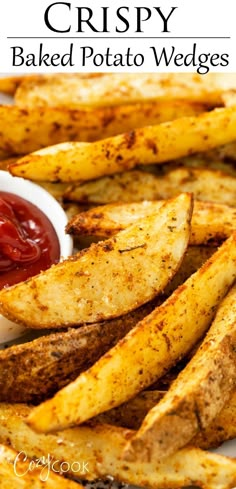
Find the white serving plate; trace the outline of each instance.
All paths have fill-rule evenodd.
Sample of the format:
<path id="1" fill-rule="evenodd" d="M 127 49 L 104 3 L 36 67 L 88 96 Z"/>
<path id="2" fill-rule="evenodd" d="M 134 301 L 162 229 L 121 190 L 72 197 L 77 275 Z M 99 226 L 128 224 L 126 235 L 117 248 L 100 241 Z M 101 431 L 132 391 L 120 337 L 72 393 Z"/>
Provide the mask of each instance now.
<path id="1" fill-rule="evenodd" d="M 212 451 L 214 452 L 231 457 L 232 457 L 236 458 L 236 439 L 232 440 L 232 441 L 225 443 L 220 447 L 217 449 Z M 95 484 L 89 483 L 86 485 L 87 489 L 95 489 L 97 488 L 102 489 L 100 488 L 109 489 L 116 489 L 121 487 L 121 485 L 119 484 L 114 483 L 110 482 L 109 485 L 107 483 L 103 485 L 100 481 L 98 484 Z M 4 96 L 0 94 L 0 104 L 4 104 L 9 103 L 11 102 L 11 98 Z M 0 78 L 2 76 L 4 76 L 9 74 L 0 74 Z"/>

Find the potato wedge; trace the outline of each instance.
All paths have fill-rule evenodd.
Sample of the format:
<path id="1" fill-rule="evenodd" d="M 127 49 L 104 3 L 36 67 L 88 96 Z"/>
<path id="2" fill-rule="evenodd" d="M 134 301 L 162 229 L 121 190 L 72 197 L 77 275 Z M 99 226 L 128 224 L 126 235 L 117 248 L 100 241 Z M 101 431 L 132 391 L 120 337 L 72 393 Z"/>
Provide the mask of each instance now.
<path id="1" fill-rule="evenodd" d="M 138 430 L 144 418 L 147 414 L 163 397 L 166 391 L 151 390 L 141 392 L 133 399 L 94 418 L 98 422 L 120 426 L 134 430 Z M 232 439 L 236 437 L 236 392 L 235 390 L 227 404 L 226 404 L 221 411 L 207 428 L 201 430 L 191 441 L 191 445 L 204 449 L 214 448 L 219 446 L 225 441 Z"/>
<path id="2" fill-rule="evenodd" d="M 120 404 L 135 396 L 139 392 L 159 378 L 191 349 L 207 330 L 214 316 L 215 310 L 235 279 L 236 275 L 236 233 L 234 233 L 204 265 L 181 286 L 159 307 L 136 325 L 123 339 L 88 370 L 82 374 L 73 382 L 57 393 L 53 398 L 38 406 L 32 411 L 28 421 L 33 428 L 40 432 L 46 432 L 66 428 L 72 425 L 81 423 L 92 417 Z"/>
<path id="3" fill-rule="evenodd" d="M 66 479 L 57 474 L 48 467 L 43 467 L 41 462 L 28 459 L 27 455 L 21 448 L 18 453 L 11 448 L 0 444 L 0 481 L 1 489 L 12 489 L 16 488 L 27 489 L 82 489 L 82 486 L 68 479 Z"/>
<path id="4" fill-rule="evenodd" d="M 105 204 L 118 202 L 133 203 L 134 199 L 138 202 L 145 200 L 156 200 L 169 198 L 179 194 L 181 192 L 192 192 L 197 200 L 210 201 L 222 204 L 226 204 L 232 207 L 236 205 L 236 178 L 220 171 L 201 168 L 183 168 L 172 169 L 161 177 L 154 174 L 136 170 L 101 178 L 97 180 L 81 184 L 75 184 L 68 188 L 64 195 L 66 200 L 70 200 L 82 203 L 97 204 Z"/>
<path id="5" fill-rule="evenodd" d="M 16 103 L 25 106 L 43 106 L 47 105 L 56 106 L 76 107 L 84 105 L 87 106 L 110 106 L 127 103 L 134 103 L 138 101 L 153 100 L 168 100 L 179 99 L 191 101 L 199 101 L 207 104 L 216 105 L 222 104 L 222 91 L 235 87 L 236 80 L 235 74 L 208 74 L 203 77 L 197 74 L 181 74 L 137 73 L 133 74 L 121 73 L 104 73 L 99 76 L 88 74 L 81 75 L 76 73 L 67 75 L 47 76 L 30 80 L 26 78 L 19 87 L 15 95 Z"/>
<path id="6" fill-rule="evenodd" d="M 124 229 L 129 225 L 138 219 L 159 211 L 164 201 L 145 201 L 140 203 L 114 204 L 109 204 L 91 209 L 73 216 L 66 226 L 66 230 L 69 234 L 76 235 L 88 236 L 109 237 Z M 220 243 L 225 239 L 229 237 L 236 228 L 236 209 L 226 205 L 207 202 L 195 201 L 191 223 L 191 233 L 189 245 L 203 245 Z"/>
<path id="7" fill-rule="evenodd" d="M 114 107 L 96 108 L 92 110 L 86 109 L 70 110 L 69 108 L 47 107 L 37 108 L 33 107 L 29 109 L 15 106 L 0 106 L 0 129 L 1 135 L 0 148 L 6 155 L 30 153 L 43 147 L 67 141 L 92 141 L 116 135 L 125 131 L 140 127 L 144 127 L 148 124 L 157 124 L 184 116 L 191 116 L 199 114 L 204 111 L 205 107 L 200 104 L 181 103 L 179 100 L 172 103 L 154 102 L 137 103 L 137 104 Z"/>
<path id="8" fill-rule="evenodd" d="M 149 411 L 142 424 L 134 438 L 130 440 L 125 450 L 124 456 L 126 460 L 149 460 L 150 454 L 158 460 L 168 457 L 187 444 L 201 430 L 207 428 L 229 400 L 236 386 L 236 286 L 234 286 L 227 295 L 218 308 L 215 318 L 199 349 L 171 386 L 169 390 L 160 402 Z"/>
<path id="9" fill-rule="evenodd" d="M 223 109 L 219 109 L 193 117 L 185 117 L 153 126 L 148 126 L 123 134 L 91 143 L 66 143 L 49 147 L 26 156 L 19 160 L 16 165 L 11 165 L 10 169 L 13 175 L 24 177 L 34 180 L 64 181 L 66 182 L 91 180 L 102 176 L 125 171 L 133 168 L 139 164 L 161 163 L 200 151 L 203 152 L 218 146 L 235 140 L 236 107 Z"/>
<path id="10" fill-rule="evenodd" d="M 80 461 L 82 465 L 87 462 L 88 473 L 81 472 L 76 474 L 82 479 L 106 478 L 108 474 L 119 481 L 152 489 L 178 489 L 183 486 L 196 485 L 203 489 L 225 489 L 234 488 L 236 481 L 236 460 L 203 451 L 197 448 L 188 447 L 181 450 L 173 456 L 159 463 L 152 459 L 147 463 L 123 462 L 121 455 L 127 441 L 134 433 L 133 431 L 108 425 L 94 424 L 76 428 L 49 435 L 40 435 L 32 431 L 25 423 L 26 416 L 30 413 L 30 408 L 24 405 L 0 404 L 1 423 L 0 428 L 0 440 L 7 440 L 17 450 L 22 450 L 22 439 L 24 439 L 24 449 L 30 457 L 41 457 L 48 453 L 56 460 L 67 462 L 72 468 L 72 461 Z"/>
<path id="11" fill-rule="evenodd" d="M 39 328 L 64 327 L 86 323 L 92 323 L 122 315 L 136 308 L 152 299 L 161 292 L 176 272 L 181 262 L 188 244 L 192 211 L 192 199 L 190 194 L 182 194 L 175 199 L 166 202 L 159 212 L 139 221 L 109 240 L 95 244 L 67 260 L 52 267 L 43 273 L 25 282 L 1 291 L 0 296 L 0 309 L 3 314 L 28 327 Z"/>
<path id="12" fill-rule="evenodd" d="M 103 354 L 113 346 L 140 320 L 153 310 L 158 300 L 153 303 L 149 303 L 122 317 L 101 323 L 61 332 L 50 334 L 22 344 L 12 346 L 4 350 L 0 350 L 0 401 L 17 402 L 30 402 L 37 403 L 51 396 L 58 390 L 76 378 L 82 371 L 87 369 Z"/>

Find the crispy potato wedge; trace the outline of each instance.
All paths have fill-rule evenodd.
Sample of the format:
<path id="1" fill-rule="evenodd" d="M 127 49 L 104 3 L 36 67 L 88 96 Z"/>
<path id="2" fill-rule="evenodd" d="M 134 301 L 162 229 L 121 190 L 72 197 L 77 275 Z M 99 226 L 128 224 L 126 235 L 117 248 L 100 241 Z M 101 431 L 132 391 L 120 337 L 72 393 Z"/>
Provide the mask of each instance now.
<path id="1" fill-rule="evenodd" d="M 17 402 L 30 402 L 37 403 L 51 396 L 58 390 L 73 380 L 84 370 L 88 368 L 103 354 L 113 346 L 140 320 L 153 310 L 158 300 L 153 303 L 149 303 L 124 316 L 108 321 L 62 332 L 53 333 L 22 344 L 12 346 L 4 350 L 0 350 L 0 401 Z"/>
<path id="2" fill-rule="evenodd" d="M 161 163 L 200 151 L 203 152 L 218 146 L 235 140 L 236 108 L 219 109 L 193 117 L 185 117 L 153 126 L 147 126 L 116 136 L 91 143 L 69 142 L 43 149 L 22 158 L 15 165 L 11 165 L 10 169 L 13 175 L 25 177 L 33 180 L 66 181 L 84 181 L 119 172 L 123 172 L 133 168 L 139 164 Z"/>
<path id="3" fill-rule="evenodd" d="M 181 192 L 192 192 L 197 200 L 210 201 L 222 204 L 226 204 L 232 207 L 236 205 L 236 178 L 220 171 L 201 168 L 183 168 L 172 169 L 161 177 L 154 174 L 136 170 L 101 178 L 97 180 L 81 184 L 75 184 L 68 188 L 64 195 L 65 199 L 82 203 L 97 204 L 105 204 L 118 202 L 133 203 L 134 199 L 138 202 L 145 200 L 156 200 L 169 198 L 179 194 Z"/>
<path id="4" fill-rule="evenodd" d="M 191 349 L 207 330 L 214 316 L 215 310 L 235 279 L 236 275 L 236 233 L 234 233 L 204 265 L 181 286 L 159 307 L 141 321 L 112 349 L 95 363 L 90 369 L 83 373 L 73 382 L 57 393 L 53 398 L 38 406 L 32 411 L 28 421 L 33 428 L 40 432 L 46 432 L 66 428 L 72 425 L 81 423 L 92 417 L 120 404 L 135 396 L 139 392 L 159 378 Z"/>
<path id="5" fill-rule="evenodd" d="M 6 155 L 30 153 L 43 147 L 67 141 L 93 141 L 107 137 L 114 136 L 125 131 L 140 127 L 144 127 L 148 124 L 157 124 L 184 116 L 191 116 L 199 114 L 204 111 L 205 107 L 200 104 L 192 104 L 185 102 L 175 101 L 172 103 L 154 102 L 137 103 L 137 104 L 113 107 L 71 110 L 69 108 L 47 107 L 37 108 L 33 107 L 29 109 L 16 106 L 0 106 L 0 129 L 1 135 L 0 148 Z"/>
<path id="6" fill-rule="evenodd" d="M 120 426 L 134 430 L 138 430 L 144 418 L 147 414 L 163 397 L 166 391 L 151 390 L 141 392 L 133 399 L 94 418 L 98 422 Z M 221 411 L 207 428 L 201 430 L 191 441 L 191 445 L 204 449 L 215 448 L 222 444 L 225 441 L 232 439 L 236 437 L 236 392 L 235 390 L 227 404 L 226 404 Z"/>
<path id="7" fill-rule="evenodd" d="M 205 429 L 215 418 L 229 400 L 236 385 L 236 286 L 234 286 L 220 305 L 213 322 L 199 349 L 171 386 L 169 390 L 160 402 L 149 411 L 142 424 L 134 438 L 130 440 L 125 450 L 124 458 L 128 460 L 149 460 L 150 454 L 158 460 L 167 457 L 187 444 L 201 429 Z"/>
<path id="8" fill-rule="evenodd" d="M 178 489 L 183 486 L 196 485 L 203 489 L 225 489 L 234 488 L 236 481 L 236 460 L 203 451 L 197 448 L 187 447 L 162 462 L 152 459 L 148 462 L 135 463 L 131 462 L 124 463 L 121 456 L 128 439 L 133 436 L 134 431 L 107 425 L 96 424 L 80 427 L 49 435 L 35 434 L 24 422 L 31 409 L 23 405 L 0 404 L 1 421 L 0 430 L 0 438 L 3 442 L 7 440 L 17 450 L 22 450 L 22 439 L 24 439 L 24 449 L 30 457 L 41 457 L 49 453 L 54 459 L 68 462 L 70 468 L 73 461 L 87 462 L 88 471 L 85 475 L 83 472 L 76 474 L 82 479 L 106 478 L 108 474 L 118 480 L 130 484 L 153 489 Z"/>
<path id="9" fill-rule="evenodd" d="M 99 76 L 83 75 L 75 74 L 51 76 L 45 76 L 40 78 L 26 79 L 20 85 L 15 95 L 16 103 L 24 107 L 31 106 L 43 106 L 47 105 L 56 106 L 76 107 L 84 105 L 87 106 L 95 106 L 114 105 L 149 100 L 168 100 L 179 99 L 191 101 L 199 101 L 207 104 L 216 105 L 222 104 L 222 91 L 235 87 L 236 80 L 235 74 L 209 74 L 203 77 L 197 74 L 177 74 L 142 73 L 128 74 L 119 73 L 115 74 L 107 73 Z"/>
<path id="10" fill-rule="evenodd" d="M 57 474 L 48 467 L 43 467 L 41 462 L 33 461 L 29 460 L 26 453 L 21 448 L 18 453 L 8 446 L 0 445 L 0 481 L 1 489 L 10 489 L 14 488 L 29 489 L 82 489 L 82 486 L 68 479 L 66 479 Z"/>
<path id="11" fill-rule="evenodd" d="M 159 211 L 164 201 L 144 201 L 140 203 L 114 204 L 109 204 L 91 209 L 73 216 L 66 226 L 66 230 L 69 234 L 76 235 L 88 236 L 109 237 L 124 229 L 129 225 L 138 219 Z M 191 223 L 191 233 L 189 245 L 199 245 L 216 244 L 221 242 L 230 236 L 236 227 L 236 209 L 226 205 L 207 202 L 195 201 Z"/>
<path id="12" fill-rule="evenodd" d="M 168 201 L 163 205 L 158 214 L 154 214 L 138 221 L 109 240 L 95 244 L 67 260 L 58 264 L 41 274 L 25 282 L 1 291 L 0 296 L 0 307 L 2 314 L 29 327 L 38 328 L 64 327 L 86 323 L 91 323 L 122 315 L 136 308 L 152 299 L 161 292 L 176 272 L 181 262 L 188 244 L 192 211 L 192 199 L 190 194 L 182 194 L 175 199 Z"/>

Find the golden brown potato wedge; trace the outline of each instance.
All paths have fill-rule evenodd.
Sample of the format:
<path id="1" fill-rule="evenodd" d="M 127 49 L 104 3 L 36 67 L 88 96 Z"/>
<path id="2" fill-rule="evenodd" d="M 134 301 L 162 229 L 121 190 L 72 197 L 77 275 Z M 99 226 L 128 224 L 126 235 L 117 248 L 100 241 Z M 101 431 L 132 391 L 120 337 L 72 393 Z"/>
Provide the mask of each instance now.
<path id="1" fill-rule="evenodd" d="M 194 117 L 185 117 L 153 126 L 148 126 L 109 138 L 91 143 L 69 142 L 43 149 L 22 158 L 15 165 L 11 165 L 10 169 L 14 175 L 36 180 L 63 181 L 67 182 L 91 180 L 103 176 L 132 169 L 139 164 L 161 163 L 200 151 L 203 152 L 218 146 L 235 140 L 236 108 L 231 108 L 217 109 Z"/>
<path id="2" fill-rule="evenodd" d="M 98 422 L 120 426 L 134 430 L 138 430 L 144 418 L 147 414 L 149 410 L 153 408 L 163 397 L 166 391 L 151 390 L 141 392 L 133 399 L 94 418 Z M 215 448 L 222 444 L 225 441 L 232 439 L 236 437 L 236 390 L 233 394 L 228 402 L 217 416 L 207 428 L 201 430 L 191 441 L 191 445 L 204 449 Z"/>
<path id="3" fill-rule="evenodd" d="M 1 291 L 0 296 L 0 307 L 2 314 L 29 327 L 38 328 L 64 327 L 86 323 L 93 323 L 125 314 L 154 298 L 157 294 L 161 293 L 179 267 L 188 244 L 192 211 L 192 199 L 190 194 L 182 194 L 175 199 L 168 201 L 163 205 L 158 214 L 154 214 L 138 221 L 108 240 L 96 244 L 65 261 L 53 266 L 48 270 L 25 282 Z"/>
<path id="4" fill-rule="evenodd" d="M 24 440 L 24 449 L 30 457 L 42 457 L 49 452 L 55 460 L 68 462 L 69 468 L 73 467 L 72 462 L 79 461 L 83 470 L 83 462 L 87 464 L 87 472 L 81 470 L 77 475 L 82 479 L 106 478 L 108 474 L 113 478 L 126 483 L 152 489 L 178 489 L 183 486 L 196 485 L 203 489 L 225 489 L 234 488 L 236 481 L 236 460 L 228 458 L 194 448 L 186 447 L 162 462 L 158 462 L 152 459 L 148 462 L 135 463 L 131 462 L 124 463 L 121 456 L 128 439 L 134 435 L 133 431 L 108 425 L 94 424 L 80 427 L 49 435 L 39 435 L 32 431 L 25 423 L 26 416 L 30 413 L 30 408 L 24 405 L 0 404 L 1 423 L 0 428 L 0 440 L 7 441 L 17 450 L 22 450 L 22 440 Z"/>
<path id="5" fill-rule="evenodd" d="M 73 216 L 66 226 L 66 231 L 73 235 L 109 237 L 124 229 L 129 225 L 137 220 L 155 212 L 158 212 L 164 201 L 144 201 L 140 203 L 114 204 L 109 204 L 93 208 L 84 212 L 81 212 Z M 189 245 L 199 245 L 216 244 L 221 242 L 230 236 L 236 227 L 236 209 L 226 205 L 207 202 L 195 201 L 191 223 L 191 233 Z"/>
<path id="6" fill-rule="evenodd" d="M 30 489 L 82 489 L 81 485 L 68 479 L 63 478 L 48 467 L 43 467 L 41 460 L 31 461 L 21 447 L 18 452 L 7 446 L 0 445 L 0 483 L 1 489 Z"/>
<path id="7" fill-rule="evenodd" d="M 53 333 L 22 344 L 12 346 L 4 350 L 0 350 L 0 401 L 17 402 L 30 402 L 37 403 L 51 396 L 58 390 L 73 380 L 84 370 L 88 368 L 103 354 L 113 346 L 140 320 L 153 310 L 155 303 L 149 303 L 124 316 L 108 321 L 62 332 Z"/>
<path id="8" fill-rule="evenodd" d="M 26 78 L 19 87 L 15 95 L 16 103 L 24 107 L 29 106 L 43 106 L 47 105 L 56 106 L 76 107 L 84 105 L 87 106 L 95 106 L 114 105 L 149 100 L 168 100 L 179 99 L 191 101 L 199 101 L 207 104 L 216 105 L 222 104 L 222 91 L 234 87 L 236 82 L 235 78 L 235 74 L 208 74 L 203 76 L 196 74 L 181 74 L 177 73 L 173 74 L 145 73 L 126 74 L 120 73 L 106 73 L 99 76 L 88 74 L 74 74 L 51 76 L 46 76 L 30 80 Z"/>
<path id="9" fill-rule="evenodd" d="M 236 178 L 220 171 L 201 168 L 183 168 L 173 169 L 161 176 L 137 170 L 122 173 L 111 176 L 104 177 L 97 180 L 81 184 L 75 184 L 68 188 L 64 195 L 66 199 L 83 203 L 96 204 L 105 204 L 119 202 L 129 203 L 138 202 L 145 200 L 156 200 L 169 198 L 179 194 L 181 192 L 192 192 L 196 200 L 210 201 L 222 204 L 226 204 L 232 207 L 236 205 Z"/>
<path id="10" fill-rule="evenodd" d="M 236 384 L 236 286 L 234 286 L 220 305 L 215 318 L 199 349 L 171 386 L 169 390 L 160 402 L 155 406 L 148 413 L 135 437 L 131 439 L 125 450 L 125 460 L 147 460 L 151 456 L 159 460 L 168 456 L 184 446 L 202 429 L 207 428 L 229 400 Z"/>
<path id="11" fill-rule="evenodd" d="M 157 124 L 184 116 L 191 116 L 199 114 L 204 111 L 204 107 L 199 104 L 192 104 L 185 102 L 176 101 L 172 103 L 154 102 L 137 103 L 137 104 L 113 107 L 71 110 L 69 108 L 47 107 L 37 108 L 33 107 L 28 109 L 24 107 L 12 106 L 0 106 L 0 129 L 1 135 L 0 148 L 6 155 L 17 154 L 25 154 L 42 148 L 43 147 L 67 141 L 92 141 L 116 135 L 125 131 L 144 126 L 148 124 Z"/>
<path id="12" fill-rule="evenodd" d="M 29 418 L 29 424 L 38 431 L 45 432 L 66 428 L 74 424 L 78 424 L 126 401 L 162 376 L 174 364 L 188 352 L 199 341 L 210 325 L 217 307 L 236 277 L 236 233 L 234 233 L 204 265 L 181 286 L 159 307 L 141 321 L 112 349 L 95 363 L 90 369 L 83 373 L 73 382 L 57 393 L 53 398 L 38 406 L 33 410 Z"/>

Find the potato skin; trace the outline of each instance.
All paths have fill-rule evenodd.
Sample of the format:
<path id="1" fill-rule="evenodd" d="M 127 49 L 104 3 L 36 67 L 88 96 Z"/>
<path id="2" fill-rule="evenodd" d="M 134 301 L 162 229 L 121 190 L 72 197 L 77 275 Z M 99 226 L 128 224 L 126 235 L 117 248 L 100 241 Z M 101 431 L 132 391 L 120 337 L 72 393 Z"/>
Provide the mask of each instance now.
<path id="1" fill-rule="evenodd" d="M 60 332 L 55 332 L 26 343 L 12 346 L 4 350 L 0 350 L 0 401 L 15 402 L 26 402 L 37 403 L 50 397 L 58 390 L 74 380 L 82 371 L 87 369 L 122 338 L 132 327 L 155 307 L 156 301 L 147 304 L 120 318 L 100 323 Z"/>

